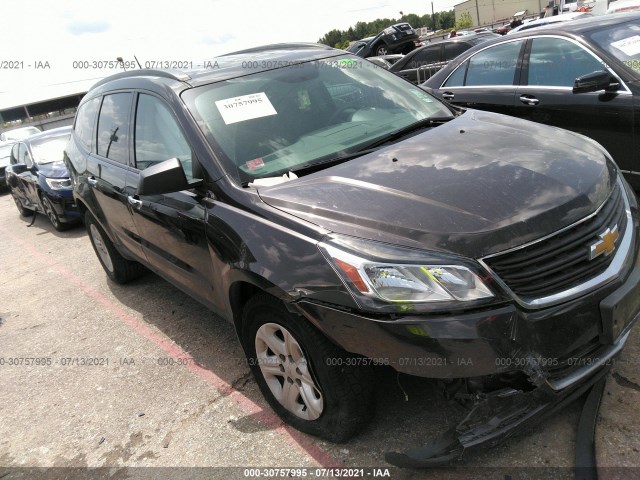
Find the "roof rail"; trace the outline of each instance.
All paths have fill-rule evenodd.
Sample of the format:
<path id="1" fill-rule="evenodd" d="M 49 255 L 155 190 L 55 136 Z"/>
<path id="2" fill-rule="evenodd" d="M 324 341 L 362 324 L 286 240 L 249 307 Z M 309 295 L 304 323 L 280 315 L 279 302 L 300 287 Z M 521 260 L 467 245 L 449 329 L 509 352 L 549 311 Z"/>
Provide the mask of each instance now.
<path id="1" fill-rule="evenodd" d="M 239 54 L 254 53 L 273 50 L 289 50 L 306 49 L 311 47 L 319 49 L 332 50 L 334 48 L 321 44 L 308 42 L 308 43 L 299 42 L 297 43 L 282 43 L 266 45 L 243 50 L 228 53 L 220 56 L 221 57 Z"/>
<path id="2" fill-rule="evenodd" d="M 130 70 L 111 75 L 99 81 L 90 88 L 94 89 L 108 82 L 119 79 L 124 78 L 147 76 L 154 76 L 173 79 L 174 80 L 185 82 L 191 79 L 191 77 L 185 73 L 179 70 L 169 69 L 165 70 L 149 69 L 139 69 L 135 70 Z"/>

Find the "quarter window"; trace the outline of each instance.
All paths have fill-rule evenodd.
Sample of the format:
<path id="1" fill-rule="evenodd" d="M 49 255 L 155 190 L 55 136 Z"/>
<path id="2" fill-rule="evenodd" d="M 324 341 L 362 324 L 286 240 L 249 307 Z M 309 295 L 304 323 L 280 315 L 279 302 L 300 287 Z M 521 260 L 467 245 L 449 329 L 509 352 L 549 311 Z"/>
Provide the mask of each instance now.
<path id="1" fill-rule="evenodd" d="M 185 171 L 187 178 L 192 179 L 192 152 L 177 122 L 168 107 L 159 99 L 150 95 L 140 94 L 136 112 L 135 137 L 135 154 L 136 168 L 142 170 L 152 165 L 174 157 L 179 159 Z"/>
<path id="2" fill-rule="evenodd" d="M 466 78 L 465 86 L 513 85 L 517 64 L 523 41 L 519 40 L 498 45 L 482 51 L 470 58 Z"/>
<path id="3" fill-rule="evenodd" d="M 545 86 L 572 87 L 576 78 L 586 74 L 605 69 L 604 65 L 582 47 L 572 42 L 563 39 L 547 37 L 548 38 L 534 38 L 529 58 L 528 85 Z"/>
<path id="4" fill-rule="evenodd" d="M 100 97 L 93 98 L 80 106 L 77 113 L 74 128 L 75 134 L 80 141 L 87 149 L 91 150 L 94 144 L 93 135 L 93 127 L 94 129 L 96 115 L 100 104 Z"/>
<path id="5" fill-rule="evenodd" d="M 98 135 L 97 154 L 122 163 L 128 163 L 128 158 L 130 116 L 132 93 L 118 93 L 105 96 L 102 105 L 98 121 Z"/>

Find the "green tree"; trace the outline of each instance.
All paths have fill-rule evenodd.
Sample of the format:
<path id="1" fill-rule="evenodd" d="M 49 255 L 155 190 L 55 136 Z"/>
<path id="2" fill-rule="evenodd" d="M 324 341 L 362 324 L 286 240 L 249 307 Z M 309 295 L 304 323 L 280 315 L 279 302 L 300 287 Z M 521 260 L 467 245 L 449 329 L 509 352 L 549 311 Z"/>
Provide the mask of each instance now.
<path id="1" fill-rule="evenodd" d="M 456 19 L 455 25 L 455 29 L 460 30 L 462 30 L 473 26 L 473 21 L 470 14 L 467 12 L 463 12 L 457 20 Z"/>

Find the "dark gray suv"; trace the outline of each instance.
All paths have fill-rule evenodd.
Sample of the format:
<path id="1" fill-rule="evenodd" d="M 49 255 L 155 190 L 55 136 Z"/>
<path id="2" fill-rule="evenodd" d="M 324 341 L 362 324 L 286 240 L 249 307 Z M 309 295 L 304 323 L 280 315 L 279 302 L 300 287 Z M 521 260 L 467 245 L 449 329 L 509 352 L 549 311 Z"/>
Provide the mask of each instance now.
<path id="1" fill-rule="evenodd" d="M 272 408 L 288 423 L 303 431 L 339 442 L 355 434 L 372 418 L 373 370 L 386 367 L 411 375 L 438 379 L 449 393 L 469 409 L 469 415 L 432 446 L 403 454 L 389 453 L 386 459 L 403 467 L 432 465 L 458 458 L 462 451 L 486 441 L 496 442 L 584 392 L 607 373 L 611 360 L 622 350 L 640 310 L 640 269 L 638 265 L 638 207 L 633 193 L 605 150 L 597 143 L 578 135 L 498 114 L 452 108 L 383 69 L 344 52 L 311 44 L 274 45 L 224 56 L 199 71 L 182 72 L 142 70 L 113 75 L 94 86 L 80 104 L 66 156 L 78 207 L 82 211 L 93 247 L 108 276 L 117 283 L 131 281 L 148 267 L 233 324 L 259 386 Z"/>

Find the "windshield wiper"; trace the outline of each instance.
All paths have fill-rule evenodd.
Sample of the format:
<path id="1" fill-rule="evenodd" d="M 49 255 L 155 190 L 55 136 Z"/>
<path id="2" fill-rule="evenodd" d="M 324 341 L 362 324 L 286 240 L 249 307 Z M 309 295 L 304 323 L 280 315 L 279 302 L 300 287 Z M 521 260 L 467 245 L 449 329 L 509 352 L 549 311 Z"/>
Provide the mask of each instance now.
<path id="1" fill-rule="evenodd" d="M 428 128 L 443 124 L 451 120 L 456 117 L 452 116 L 450 117 L 436 117 L 424 119 L 418 121 L 389 134 L 381 139 L 367 145 L 365 148 L 369 149 L 393 142 L 417 130 Z"/>
<path id="2" fill-rule="evenodd" d="M 362 156 L 377 150 L 377 148 L 370 148 L 367 146 L 366 148 L 353 152 L 336 156 L 322 161 L 304 164 L 292 170 L 296 174 L 302 174 L 311 172 L 322 169 L 345 162 L 352 159 Z"/>

